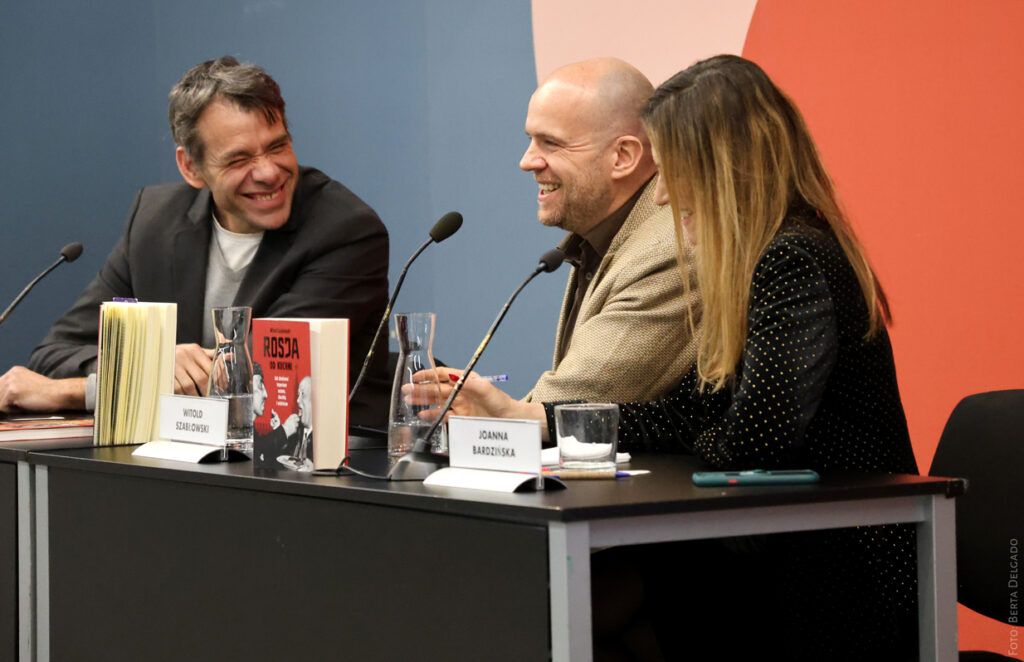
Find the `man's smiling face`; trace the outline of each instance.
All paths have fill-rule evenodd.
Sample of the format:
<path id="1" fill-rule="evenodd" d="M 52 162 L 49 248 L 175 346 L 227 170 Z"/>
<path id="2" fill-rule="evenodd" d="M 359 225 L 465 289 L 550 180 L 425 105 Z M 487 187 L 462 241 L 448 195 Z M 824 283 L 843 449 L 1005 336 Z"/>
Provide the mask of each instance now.
<path id="1" fill-rule="evenodd" d="M 204 149 L 203 162 L 196 162 L 179 146 L 177 155 L 179 168 L 187 181 L 196 188 L 208 187 L 212 194 L 217 219 L 225 229 L 238 233 L 252 233 L 281 228 L 287 221 L 291 212 L 292 200 L 298 177 L 298 168 L 290 137 L 281 117 L 277 116 L 271 123 L 261 111 L 247 111 L 221 99 L 210 104 L 202 113 L 196 126 Z"/>
<path id="2" fill-rule="evenodd" d="M 588 104 L 587 90 L 557 81 L 544 84 L 531 98 L 526 121 L 526 131 L 530 143 L 519 164 L 521 169 L 532 173 L 539 186 L 538 199 L 538 218 L 544 224 L 583 234 L 597 225 L 612 211 L 611 166 L 615 156 L 609 152 L 610 142 L 601 127 L 591 126 L 587 113 L 579 111 Z"/>

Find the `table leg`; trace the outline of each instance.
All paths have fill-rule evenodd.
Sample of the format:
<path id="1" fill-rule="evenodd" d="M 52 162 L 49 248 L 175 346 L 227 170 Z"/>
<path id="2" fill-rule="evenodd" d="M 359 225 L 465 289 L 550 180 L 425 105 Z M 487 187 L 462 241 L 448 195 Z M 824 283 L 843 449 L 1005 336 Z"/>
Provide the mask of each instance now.
<path id="1" fill-rule="evenodd" d="M 17 509 L 18 563 L 18 647 L 20 662 L 32 662 L 35 658 L 35 560 L 34 537 L 34 495 L 33 466 L 25 462 L 17 462 Z"/>
<path id="2" fill-rule="evenodd" d="M 36 662 L 49 662 L 50 627 L 49 616 L 49 567 L 48 470 L 47 466 L 35 465 L 34 477 L 35 575 L 36 596 L 35 601 Z"/>
<path id="3" fill-rule="evenodd" d="M 953 662 L 958 659 L 955 512 L 955 499 L 938 495 L 931 497 L 925 508 L 926 518 L 917 525 L 918 583 L 919 617 L 919 652 L 921 662 Z"/>
<path id="4" fill-rule="evenodd" d="M 593 657 L 592 642 L 589 525 L 585 522 L 551 522 L 549 526 L 549 567 L 552 658 L 553 662 L 588 661 Z"/>

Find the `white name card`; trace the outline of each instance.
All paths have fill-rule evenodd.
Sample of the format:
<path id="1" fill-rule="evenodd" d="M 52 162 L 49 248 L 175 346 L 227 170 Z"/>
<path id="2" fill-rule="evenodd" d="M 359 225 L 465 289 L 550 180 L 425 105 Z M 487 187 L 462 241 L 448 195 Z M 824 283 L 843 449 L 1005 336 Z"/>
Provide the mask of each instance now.
<path id="1" fill-rule="evenodd" d="M 541 434 L 539 421 L 529 420 L 450 416 L 448 424 L 450 467 L 537 474 L 541 472 Z"/>
<path id="2" fill-rule="evenodd" d="M 227 434 L 228 400 L 220 398 L 208 398 L 166 394 L 160 396 L 160 420 L 159 433 L 161 439 L 221 446 L 225 446 Z"/>
<path id="3" fill-rule="evenodd" d="M 541 444 L 540 425 L 539 421 L 451 416 L 448 425 L 450 466 L 434 472 L 424 480 L 424 485 L 464 488 L 512 493 L 553 488 L 564 489 L 565 485 L 556 479 L 541 476 Z"/>
<path id="4" fill-rule="evenodd" d="M 424 481 L 424 485 L 447 487 L 465 488 L 509 493 L 542 489 L 550 480 L 535 475 L 500 471 L 493 471 L 453 467 L 447 467 L 430 474 Z"/>

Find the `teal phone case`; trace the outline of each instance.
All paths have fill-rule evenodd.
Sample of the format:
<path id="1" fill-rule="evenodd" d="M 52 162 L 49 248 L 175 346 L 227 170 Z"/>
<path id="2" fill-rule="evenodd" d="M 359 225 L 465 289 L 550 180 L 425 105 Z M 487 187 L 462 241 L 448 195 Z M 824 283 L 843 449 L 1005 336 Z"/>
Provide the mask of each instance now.
<path id="1" fill-rule="evenodd" d="M 802 470 L 763 470 L 694 472 L 692 478 L 695 485 L 703 487 L 754 485 L 801 484 L 818 482 L 820 478 L 819 474 L 813 470 L 806 469 Z"/>

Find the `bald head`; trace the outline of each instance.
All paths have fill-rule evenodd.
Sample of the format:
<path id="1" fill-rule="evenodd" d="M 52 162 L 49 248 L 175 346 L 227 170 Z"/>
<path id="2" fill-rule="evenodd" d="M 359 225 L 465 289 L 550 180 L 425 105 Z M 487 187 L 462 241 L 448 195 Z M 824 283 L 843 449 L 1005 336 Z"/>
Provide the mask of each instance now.
<path id="1" fill-rule="evenodd" d="M 538 216 L 543 224 L 558 226 L 583 235 L 624 204 L 655 172 L 648 138 L 639 114 L 654 89 L 645 76 L 633 66 L 615 58 L 601 58 L 567 65 L 549 74 L 530 99 L 525 131 L 532 141 L 520 163 L 522 169 L 533 173 L 540 186 Z"/>
<path id="2" fill-rule="evenodd" d="M 574 96 L 578 102 L 577 111 L 583 114 L 587 122 L 595 132 L 630 134 L 647 139 L 640 117 L 643 106 L 654 91 L 652 84 L 640 71 L 628 63 L 615 58 L 599 58 L 566 65 L 554 71 L 541 83 L 535 95 L 559 95 Z"/>

